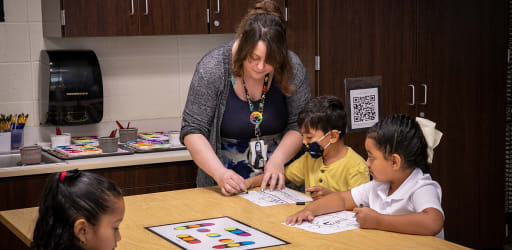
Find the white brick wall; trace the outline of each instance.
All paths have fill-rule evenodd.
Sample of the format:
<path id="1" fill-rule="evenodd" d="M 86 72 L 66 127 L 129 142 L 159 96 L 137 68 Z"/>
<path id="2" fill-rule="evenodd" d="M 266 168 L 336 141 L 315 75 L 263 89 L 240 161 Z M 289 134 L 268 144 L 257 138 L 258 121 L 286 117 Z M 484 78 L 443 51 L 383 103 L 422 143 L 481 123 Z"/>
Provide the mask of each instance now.
<path id="1" fill-rule="evenodd" d="M 63 128 L 77 135 L 95 134 L 106 135 L 108 130 L 114 127 L 114 120 L 130 121 L 144 131 L 174 129 L 178 128 L 189 85 L 197 62 L 207 51 L 233 38 L 234 34 L 212 35 L 150 36 L 126 37 L 102 37 L 47 39 L 42 36 L 41 0 L 4 0 L 6 18 L 6 22 L 0 23 L 0 113 L 30 113 L 27 126 L 25 140 L 26 145 L 41 141 L 45 141 L 49 132 L 53 131 L 54 127 L 39 127 L 39 98 L 38 94 L 39 60 L 40 51 L 44 49 L 91 49 L 95 51 L 99 59 L 103 77 L 104 91 L 104 116 L 101 124 Z"/>

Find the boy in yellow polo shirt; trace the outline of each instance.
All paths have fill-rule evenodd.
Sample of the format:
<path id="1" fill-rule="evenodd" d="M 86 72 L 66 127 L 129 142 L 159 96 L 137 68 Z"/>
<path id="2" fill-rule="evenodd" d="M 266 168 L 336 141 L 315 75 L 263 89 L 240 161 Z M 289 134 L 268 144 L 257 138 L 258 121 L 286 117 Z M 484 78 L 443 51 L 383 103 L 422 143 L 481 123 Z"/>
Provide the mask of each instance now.
<path id="1" fill-rule="evenodd" d="M 369 171 L 364 159 L 349 147 L 344 144 L 343 137 L 345 133 L 347 120 L 343 103 L 336 96 L 320 96 L 310 100 L 299 114 L 297 121 L 303 136 L 303 149 L 307 152 L 289 165 L 285 170 L 286 179 L 297 185 L 305 184 L 306 192 L 310 192 L 313 199 L 317 199 L 333 192 L 344 191 L 348 190 L 365 183 L 369 182 Z M 260 175 L 246 180 L 246 186 L 260 186 L 263 175 Z"/>

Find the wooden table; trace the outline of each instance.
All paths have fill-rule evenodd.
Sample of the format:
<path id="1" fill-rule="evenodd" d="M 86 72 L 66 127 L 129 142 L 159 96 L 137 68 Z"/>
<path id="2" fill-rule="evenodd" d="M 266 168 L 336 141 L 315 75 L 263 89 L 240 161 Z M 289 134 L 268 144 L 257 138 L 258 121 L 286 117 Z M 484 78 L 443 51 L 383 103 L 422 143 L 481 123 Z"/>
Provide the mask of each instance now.
<path id="1" fill-rule="evenodd" d="M 465 247 L 435 237 L 410 235 L 373 230 L 359 229 L 324 235 L 314 233 L 281 224 L 287 216 L 305 207 L 291 204 L 261 207 L 241 197 L 226 197 L 220 194 L 218 187 L 190 189 L 125 197 L 126 211 L 124 219 L 120 227 L 122 239 L 118 244 L 118 249 L 176 249 L 177 247 L 145 229 L 144 227 L 226 216 L 230 217 L 265 232 L 291 243 L 292 244 L 274 247 L 282 249 L 400 249 L 406 248 L 451 249 L 464 249 Z M 0 211 L 0 221 L 5 225 L 26 244 L 30 244 L 33 230 L 37 216 L 37 207 L 4 211 Z"/>

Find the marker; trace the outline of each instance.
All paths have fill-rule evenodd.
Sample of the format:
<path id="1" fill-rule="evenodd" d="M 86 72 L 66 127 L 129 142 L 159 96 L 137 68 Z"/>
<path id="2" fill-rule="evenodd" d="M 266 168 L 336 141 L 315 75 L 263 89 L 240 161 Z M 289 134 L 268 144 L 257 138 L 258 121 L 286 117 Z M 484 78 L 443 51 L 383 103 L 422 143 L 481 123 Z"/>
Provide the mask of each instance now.
<path id="1" fill-rule="evenodd" d="M 296 202 L 296 205 L 305 205 L 305 202 L 303 201 L 299 201 L 301 202 Z"/>
<path id="2" fill-rule="evenodd" d="M 247 188 L 246 190 L 245 188 L 243 192 L 247 194 L 248 192 Z"/>

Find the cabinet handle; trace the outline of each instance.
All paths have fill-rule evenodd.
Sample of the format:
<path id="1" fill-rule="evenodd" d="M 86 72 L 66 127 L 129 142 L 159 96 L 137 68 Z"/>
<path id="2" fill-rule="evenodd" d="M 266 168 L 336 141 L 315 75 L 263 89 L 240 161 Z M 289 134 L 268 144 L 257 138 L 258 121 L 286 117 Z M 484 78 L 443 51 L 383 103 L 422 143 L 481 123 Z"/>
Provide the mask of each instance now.
<path id="1" fill-rule="evenodd" d="M 420 85 L 424 87 L 424 102 L 420 104 L 423 105 L 427 105 L 427 96 L 428 88 L 426 84 L 422 84 Z"/>
<path id="2" fill-rule="evenodd" d="M 145 1 L 146 7 L 144 15 L 146 15 L 146 17 L 149 13 L 149 11 L 148 0 Z"/>
<path id="3" fill-rule="evenodd" d="M 134 15 L 134 0 L 131 0 L 131 10 L 130 15 Z"/>
<path id="4" fill-rule="evenodd" d="M 215 13 L 218 14 L 220 13 L 220 0 L 217 0 L 217 9 Z"/>
<path id="5" fill-rule="evenodd" d="M 410 103 L 407 104 L 411 106 L 415 105 L 415 88 L 413 84 L 410 84 L 407 86 L 411 87 L 412 91 L 412 102 Z"/>

